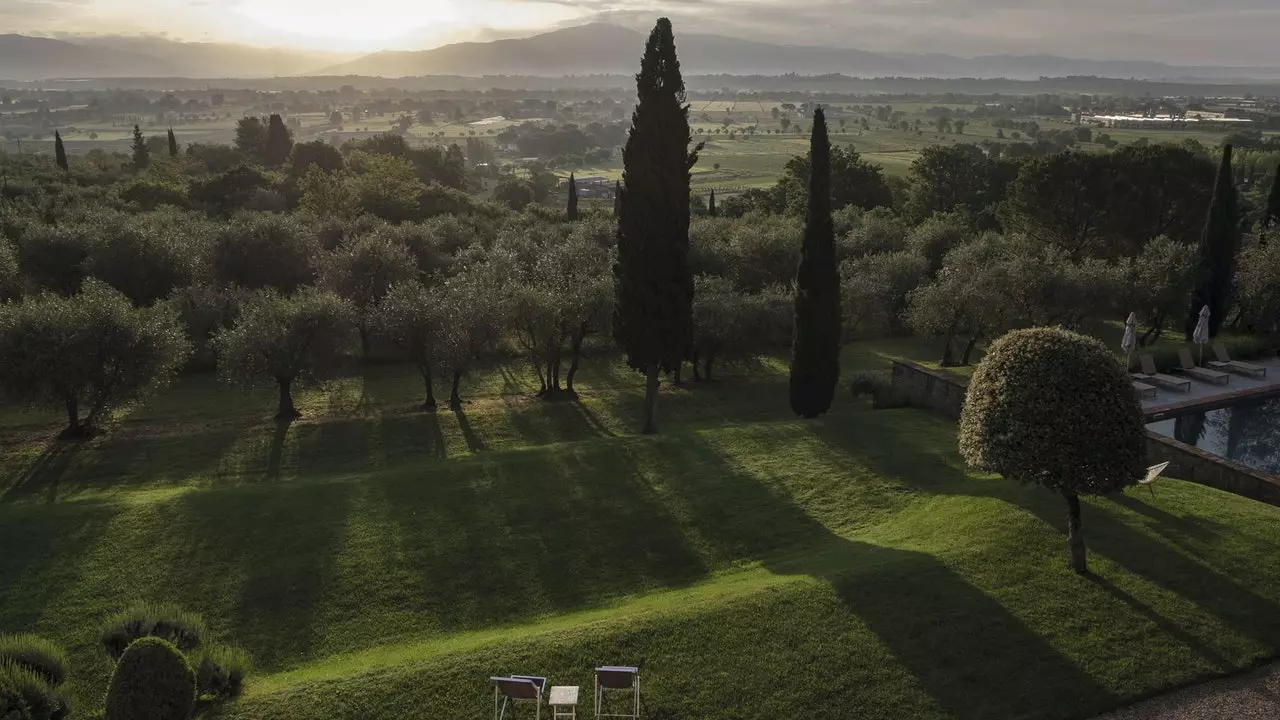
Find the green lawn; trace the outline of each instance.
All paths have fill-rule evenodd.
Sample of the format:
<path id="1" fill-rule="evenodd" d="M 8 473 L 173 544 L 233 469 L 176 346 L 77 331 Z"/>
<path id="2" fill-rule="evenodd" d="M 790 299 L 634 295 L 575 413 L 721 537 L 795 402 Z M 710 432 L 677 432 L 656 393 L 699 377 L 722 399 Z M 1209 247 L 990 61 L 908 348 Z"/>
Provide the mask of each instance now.
<path id="1" fill-rule="evenodd" d="M 415 413 L 420 390 L 411 369 L 376 365 L 299 398 L 307 418 L 287 428 L 272 424 L 272 393 L 238 394 L 198 375 L 119 417 L 112 433 L 80 447 L 54 444 L 56 417 L 0 413 L 0 631 L 39 631 L 70 646 L 74 665 L 70 689 L 81 711 L 99 707 L 110 666 L 94 639 L 102 617 L 135 599 L 171 601 L 204 614 L 217 634 L 244 646 L 258 666 L 243 698 L 219 711 L 227 718 L 325 718 L 481 717 L 492 706 L 486 677 L 503 673 L 546 674 L 555 682 L 588 686 L 595 664 L 638 664 L 643 668 L 645 717 L 1081 718 L 1156 690 L 1250 665 L 1280 650 L 1280 510 L 1178 480 L 1086 505 L 1085 529 L 1097 578 L 1081 579 L 1066 571 L 1060 499 L 966 471 L 954 449 L 954 424 L 914 410 L 872 411 L 840 393 L 834 411 L 821 421 L 796 421 L 787 410 L 785 364 L 774 360 L 698 387 L 663 388 L 661 436 L 639 437 L 641 380 L 612 361 L 596 360 L 583 371 L 580 402 L 543 403 L 530 397 L 531 373 L 515 364 L 471 377 L 464 412 Z M 846 371 L 886 368 L 890 357 L 936 360 L 937 342 L 902 340 L 852 345 L 844 354 Z"/>

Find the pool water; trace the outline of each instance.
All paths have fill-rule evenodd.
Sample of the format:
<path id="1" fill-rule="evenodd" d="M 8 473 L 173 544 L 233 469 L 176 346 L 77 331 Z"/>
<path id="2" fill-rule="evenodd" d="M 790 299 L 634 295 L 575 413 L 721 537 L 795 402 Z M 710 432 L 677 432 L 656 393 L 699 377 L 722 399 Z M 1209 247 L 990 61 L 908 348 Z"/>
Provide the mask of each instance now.
<path id="1" fill-rule="evenodd" d="M 1268 474 L 1280 475 L 1280 397 L 1267 400 L 1244 403 L 1223 409 L 1190 414 L 1149 424 L 1149 429 L 1177 440 Z"/>

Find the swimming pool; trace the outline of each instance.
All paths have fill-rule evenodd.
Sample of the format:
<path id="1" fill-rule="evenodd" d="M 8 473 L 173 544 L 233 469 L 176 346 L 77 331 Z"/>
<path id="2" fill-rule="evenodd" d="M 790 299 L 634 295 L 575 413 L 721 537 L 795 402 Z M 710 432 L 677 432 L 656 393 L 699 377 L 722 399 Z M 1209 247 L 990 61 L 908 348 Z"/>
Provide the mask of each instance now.
<path id="1" fill-rule="evenodd" d="M 1228 408 L 1189 414 L 1148 424 L 1149 429 L 1200 449 L 1271 475 L 1280 475 L 1280 397 L 1266 400 L 1242 403 Z"/>

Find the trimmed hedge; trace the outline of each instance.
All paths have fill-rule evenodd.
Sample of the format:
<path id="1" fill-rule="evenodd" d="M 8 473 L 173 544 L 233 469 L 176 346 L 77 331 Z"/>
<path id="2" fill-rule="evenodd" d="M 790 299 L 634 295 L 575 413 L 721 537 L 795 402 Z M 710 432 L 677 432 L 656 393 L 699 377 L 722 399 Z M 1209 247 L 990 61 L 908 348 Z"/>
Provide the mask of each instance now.
<path id="1" fill-rule="evenodd" d="M 64 697 L 41 675 L 15 663 L 7 662 L 0 662 L 0 718 L 24 720 L 60 720 L 69 714 L 69 707 Z"/>
<path id="2" fill-rule="evenodd" d="M 191 716 L 196 700 L 196 680 L 194 672 L 187 660 L 175 646 L 157 637 L 145 637 L 130 644 L 118 663 L 110 683 L 106 703 L 105 720 L 186 720 Z"/>
<path id="3" fill-rule="evenodd" d="M 243 689 L 243 680 L 252 668 L 247 655 L 239 648 L 228 646 L 216 646 L 201 651 L 190 659 L 195 668 L 198 692 L 201 698 L 210 697 L 219 700 L 231 699 L 239 696 Z"/>
<path id="4" fill-rule="evenodd" d="M 67 675 L 67 658 L 64 650 L 49 640 L 30 634 L 0 635 L 0 664 L 9 663 L 33 672 L 45 680 L 51 687 L 57 687 L 63 683 Z"/>
<path id="5" fill-rule="evenodd" d="M 203 638 L 207 633 L 204 621 L 198 614 L 189 612 L 172 605 L 149 603 L 138 603 L 113 617 L 105 626 L 102 635 L 103 645 L 112 659 L 119 660 L 129 646 L 140 638 L 153 637 L 162 639 L 170 643 L 183 653 L 199 650 Z"/>

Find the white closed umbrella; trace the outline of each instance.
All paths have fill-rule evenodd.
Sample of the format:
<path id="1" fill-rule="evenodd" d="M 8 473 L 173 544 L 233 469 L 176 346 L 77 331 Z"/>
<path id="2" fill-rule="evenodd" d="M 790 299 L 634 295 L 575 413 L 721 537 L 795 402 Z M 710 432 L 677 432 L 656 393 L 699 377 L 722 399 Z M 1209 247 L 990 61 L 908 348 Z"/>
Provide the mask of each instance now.
<path id="1" fill-rule="evenodd" d="M 1132 365 L 1132 355 L 1137 347 L 1137 322 L 1136 313 L 1131 312 L 1125 323 L 1125 329 L 1121 346 L 1127 355 L 1126 372 Z"/>
<path id="2" fill-rule="evenodd" d="M 1203 359 L 1204 345 L 1207 344 L 1210 338 L 1209 327 L 1210 309 L 1206 304 L 1200 312 L 1198 322 L 1193 333 L 1193 342 L 1199 345 L 1200 364 L 1203 365 Z"/>

